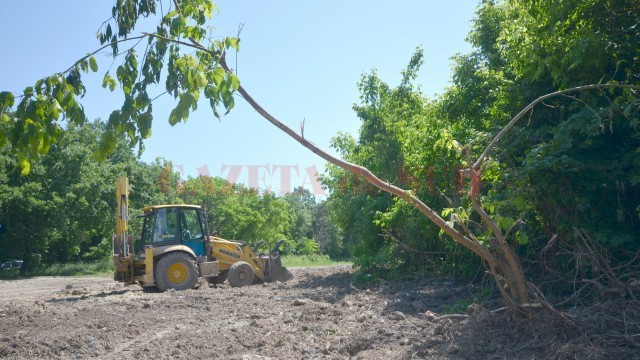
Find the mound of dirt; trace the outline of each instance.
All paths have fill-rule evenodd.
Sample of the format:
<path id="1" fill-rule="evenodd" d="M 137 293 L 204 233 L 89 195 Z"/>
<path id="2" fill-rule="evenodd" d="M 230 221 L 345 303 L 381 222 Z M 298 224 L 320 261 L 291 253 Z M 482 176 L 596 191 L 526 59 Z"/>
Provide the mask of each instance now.
<path id="1" fill-rule="evenodd" d="M 0 358 L 82 358 L 97 357 L 107 359 L 138 358 L 293 359 L 499 359 L 578 358 L 585 359 L 618 358 L 631 359 L 640 357 L 640 307 L 634 302 L 609 303 L 592 308 L 567 311 L 575 325 L 570 325 L 546 312 L 540 312 L 535 319 L 515 324 L 505 311 L 495 310 L 497 303 L 474 304 L 463 314 L 443 315 L 443 309 L 471 296 L 469 285 L 439 280 L 408 281 L 379 285 L 353 285 L 350 266 L 292 269 L 294 279 L 285 283 L 260 284 L 242 288 L 232 288 L 227 285 L 211 286 L 205 280 L 195 290 L 158 292 L 144 290 L 135 286 L 125 286 L 103 278 L 41 278 L 2 283 L 0 293 Z"/>

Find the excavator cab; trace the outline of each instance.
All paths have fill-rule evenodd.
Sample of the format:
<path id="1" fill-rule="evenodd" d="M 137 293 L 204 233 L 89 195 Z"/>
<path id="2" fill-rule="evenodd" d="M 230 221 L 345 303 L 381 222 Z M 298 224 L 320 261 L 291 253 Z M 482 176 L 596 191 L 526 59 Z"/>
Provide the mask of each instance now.
<path id="1" fill-rule="evenodd" d="M 187 246 L 193 253 L 195 257 L 201 257 L 206 256 L 206 240 L 203 224 L 204 223 L 199 206 L 185 205 L 163 205 L 143 208 L 144 220 L 142 234 L 139 245 L 141 250 L 148 246 L 159 247 L 181 244 Z"/>

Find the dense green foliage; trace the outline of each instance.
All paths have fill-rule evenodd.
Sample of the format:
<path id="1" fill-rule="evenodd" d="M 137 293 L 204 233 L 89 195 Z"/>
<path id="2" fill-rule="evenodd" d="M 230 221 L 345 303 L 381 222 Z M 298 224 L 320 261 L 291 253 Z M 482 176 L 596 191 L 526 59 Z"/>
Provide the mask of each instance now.
<path id="1" fill-rule="evenodd" d="M 603 274 L 599 263 L 607 257 L 615 266 L 634 259 L 640 244 L 639 206 L 640 202 L 640 108 L 638 90 L 612 88 L 572 93 L 554 98 L 537 107 L 515 127 L 494 153 L 493 162 L 485 174 L 486 194 L 484 204 L 505 228 L 519 218 L 525 219 L 514 235 L 524 257 L 539 266 L 537 270 L 546 275 L 567 276 L 567 280 L 578 278 L 598 278 Z M 613 1 L 594 0 L 559 2 L 509 1 L 502 3 L 485 2 L 480 8 L 470 40 L 477 50 L 468 55 L 457 57 L 453 88 L 443 95 L 441 113 L 451 121 L 462 120 L 464 125 L 478 131 L 480 135 L 460 139 L 465 143 L 486 145 L 486 134 L 495 134 L 513 114 L 540 95 L 567 88 L 594 83 L 613 83 L 640 84 L 640 30 L 637 16 L 640 6 L 637 1 Z M 473 99 L 474 107 L 459 107 Z M 610 278 L 601 282 L 617 286 Z M 619 273 L 622 279 L 630 274 Z"/>
<path id="2" fill-rule="evenodd" d="M 421 57 L 421 49 L 414 55 L 398 87 L 392 88 L 377 77 L 374 70 L 360 81 L 361 103 L 353 107 L 362 122 L 358 140 L 342 134 L 334 140 L 334 146 L 347 160 L 364 165 L 387 181 L 412 191 L 446 216 L 463 221 L 474 231 L 481 231 L 461 190 L 463 185 L 459 170 L 469 167 L 462 147 L 469 146 L 473 161 L 511 117 L 539 96 L 559 90 L 593 83 L 640 84 L 640 27 L 637 16 L 640 6 L 637 1 L 593 1 L 539 2 L 514 0 L 501 2 L 484 1 L 479 8 L 469 40 L 475 49 L 469 54 L 456 56 L 452 84 L 439 98 L 429 101 L 413 85 Z M 510 239 L 526 261 L 538 265 L 538 275 L 567 275 L 568 281 L 576 276 L 599 278 L 598 260 L 607 257 L 617 265 L 634 259 L 640 246 L 640 105 L 638 90 L 612 88 L 607 90 L 589 90 L 556 97 L 534 108 L 499 144 L 486 164 L 482 180 L 482 203 L 502 230 L 506 231 L 519 219 Z M 438 230 L 409 206 L 373 188 L 338 168 L 332 168 L 323 181 L 332 191 L 328 203 L 343 233 L 343 241 L 352 246 L 357 264 L 369 272 L 380 269 L 404 272 L 408 269 L 425 267 L 444 272 L 456 269 L 472 276 L 478 269 L 476 256 L 438 238 Z"/>
<path id="3" fill-rule="evenodd" d="M 50 264 L 81 260 L 97 260 L 110 255 L 111 247 L 110 241 L 115 219 L 115 178 L 120 174 L 128 174 L 132 180 L 131 188 L 144 190 L 135 191 L 131 198 L 134 207 L 140 207 L 145 203 L 166 202 L 166 197 L 157 190 L 156 180 L 164 167 L 162 163 L 146 164 L 138 161 L 123 139 L 108 161 L 98 162 L 93 160 L 92 154 L 104 125 L 97 122 L 68 128 L 59 142 L 52 145 L 50 151 L 34 163 L 29 175 L 22 175 L 19 165 L 6 147 L 0 152 L 1 166 L 0 173 L 0 222 L 5 230 L 0 233 L 0 243 L 3 259 L 17 258 L 25 260 L 25 268 L 32 268 Z"/>
<path id="4" fill-rule="evenodd" d="M 291 193 L 278 198 L 274 193 L 258 191 L 240 184 L 232 184 L 223 179 L 200 176 L 173 185 L 178 189 L 178 196 L 182 202 L 204 205 L 208 213 L 208 225 L 211 231 L 217 231 L 222 238 L 253 242 L 264 241 L 263 250 L 270 248 L 279 240 L 284 239 L 285 243 L 280 250 L 286 254 L 312 255 L 320 253 L 321 243 L 336 242 L 337 235 L 320 233 L 319 227 L 315 227 L 312 220 L 316 218 L 321 222 L 328 223 L 328 214 L 316 211 L 323 203 L 317 204 L 315 197 L 308 191 L 298 187 Z M 340 254 L 324 251 L 325 254 L 335 256 Z"/>
<path id="5" fill-rule="evenodd" d="M 220 178 L 200 177 L 181 181 L 171 164 L 161 159 L 149 165 L 138 160 L 122 137 L 120 145 L 106 161 L 96 162 L 92 157 L 104 125 L 99 122 L 69 127 L 60 141 L 52 145 L 50 151 L 35 162 L 29 174 L 22 176 L 20 166 L 6 147 L 0 153 L 0 225 L 0 246 L 3 250 L 1 260 L 24 259 L 26 269 L 36 269 L 58 263 L 101 260 L 111 255 L 111 237 L 115 230 L 115 178 L 125 173 L 130 179 L 130 232 L 138 236 L 141 230 L 140 216 L 142 207 L 155 204 L 178 203 L 204 204 L 207 210 L 210 230 L 217 230 L 222 237 L 252 242 L 265 240 L 265 247 L 285 238 L 288 243 L 281 249 L 288 254 L 318 254 L 320 249 L 315 237 L 314 218 L 327 223 L 327 213 L 315 214 L 316 199 L 308 192 L 297 188 L 297 193 L 278 197 L 271 193 L 262 193 L 239 184 L 235 186 Z M 324 241 L 336 241 L 325 234 Z"/>
<path id="6" fill-rule="evenodd" d="M 422 50 L 417 50 L 405 72 L 400 85 L 393 89 L 379 79 L 375 71 L 363 76 L 359 84 L 361 95 L 361 104 L 353 107 L 362 122 L 358 140 L 345 134 L 335 138 L 333 144 L 347 161 L 363 165 L 382 178 L 411 191 L 435 208 L 449 207 L 443 192 L 450 197 L 454 195 L 454 178 L 456 167 L 460 163 L 458 154 L 459 144 L 451 137 L 449 124 L 437 117 L 433 103 L 426 100 L 412 84 L 422 62 Z M 460 264 L 456 259 L 460 247 L 451 242 L 440 241 L 438 228 L 408 204 L 374 187 L 355 175 L 336 167 L 331 167 L 323 181 L 332 191 L 328 201 L 335 220 L 343 232 L 343 242 L 351 246 L 356 264 L 368 270 L 385 274 L 390 270 L 411 271 L 427 266 L 436 271 L 457 268 Z"/>

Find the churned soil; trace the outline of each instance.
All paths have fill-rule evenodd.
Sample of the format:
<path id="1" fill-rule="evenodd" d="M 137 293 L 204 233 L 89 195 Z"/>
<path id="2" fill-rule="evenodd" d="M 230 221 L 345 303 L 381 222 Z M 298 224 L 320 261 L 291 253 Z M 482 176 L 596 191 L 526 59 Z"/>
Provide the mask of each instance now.
<path id="1" fill-rule="evenodd" d="M 517 321 L 494 299 L 481 304 L 472 304 L 461 314 L 444 314 L 445 310 L 469 298 L 479 290 L 470 285 L 451 281 L 422 279 L 372 284 L 354 284 L 350 265 L 318 268 L 291 269 L 295 278 L 285 283 L 259 284 L 241 288 L 231 288 L 226 284 L 214 286 L 203 281 L 194 290 L 158 292 L 121 284 L 102 277 L 51 277 L 0 282 L 0 358 L 92 358 L 115 359 L 151 358 L 220 359 L 555 359 L 640 359 L 640 308 L 636 301 L 622 300 L 581 308 L 563 309 L 566 319 L 541 309 L 533 319 Z"/>

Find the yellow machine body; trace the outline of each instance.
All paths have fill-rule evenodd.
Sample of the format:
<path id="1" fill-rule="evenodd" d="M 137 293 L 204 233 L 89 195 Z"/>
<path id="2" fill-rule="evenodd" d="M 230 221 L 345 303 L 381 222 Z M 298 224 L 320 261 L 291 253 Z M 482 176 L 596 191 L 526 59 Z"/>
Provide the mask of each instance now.
<path id="1" fill-rule="evenodd" d="M 117 209 L 116 216 L 116 234 L 113 239 L 114 280 L 129 284 L 138 283 L 144 287 L 155 286 L 161 290 L 174 289 L 180 290 L 195 287 L 198 277 L 214 277 L 219 275 L 218 262 L 210 256 L 210 238 L 207 234 L 201 207 L 192 205 L 167 205 L 151 206 L 143 208 L 143 233 L 136 244 L 128 233 L 128 179 L 122 175 L 116 182 Z"/>
<path id="2" fill-rule="evenodd" d="M 262 282 L 285 281 L 292 277 L 288 270 L 282 266 L 277 249 L 283 241 L 280 241 L 268 255 L 259 255 L 249 246 L 241 242 L 229 241 L 208 235 L 205 210 L 200 206 L 192 205 L 159 205 L 142 208 L 144 221 L 141 237 L 134 242 L 133 237 L 128 234 L 128 179 L 124 176 L 117 179 L 116 187 L 117 203 L 116 228 L 117 232 L 113 240 L 114 280 L 129 284 L 138 283 L 143 286 L 155 286 L 161 290 L 174 289 L 180 290 L 195 287 L 198 277 L 204 277 L 212 283 L 220 283 L 228 280 L 230 285 L 237 287 L 252 284 L 255 278 Z"/>
<path id="3" fill-rule="evenodd" d="M 228 271 L 232 265 L 240 261 L 246 262 L 253 268 L 255 276 L 257 276 L 262 282 L 267 281 L 265 277 L 265 262 L 247 245 L 242 243 L 225 240 L 220 238 L 215 237 L 211 240 L 212 246 L 212 254 L 219 262 L 219 271 Z"/>
<path id="4" fill-rule="evenodd" d="M 252 269 L 253 274 L 249 274 L 250 277 L 255 276 L 260 282 L 286 281 L 292 278 L 291 274 L 286 268 L 282 266 L 280 256 L 278 249 L 283 241 L 278 242 L 268 254 L 257 254 L 257 245 L 254 250 L 248 245 L 242 242 L 230 241 L 216 237 L 211 238 L 211 254 L 218 260 L 221 279 L 228 278 L 229 283 L 233 286 L 243 286 L 243 281 L 236 276 L 234 276 L 235 268 L 242 263 L 248 264 Z M 241 272 L 240 277 L 243 277 Z"/>

